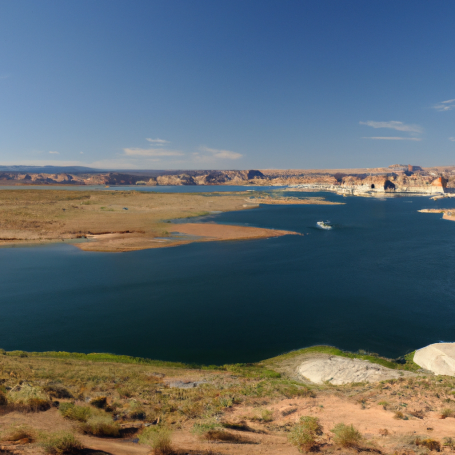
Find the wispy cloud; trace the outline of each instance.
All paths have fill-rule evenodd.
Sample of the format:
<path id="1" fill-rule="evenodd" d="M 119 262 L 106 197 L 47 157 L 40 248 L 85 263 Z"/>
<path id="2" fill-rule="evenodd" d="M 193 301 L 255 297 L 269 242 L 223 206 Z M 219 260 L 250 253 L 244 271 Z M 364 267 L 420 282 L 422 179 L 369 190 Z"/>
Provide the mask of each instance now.
<path id="1" fill-rule="evenodd" d="M 125 155 L 129 156 L 152 157 L 180 156 L 182 156 L 185 154 L 183 152 L 176 150 L 172 150 L 157 148 L 151 148 L 147 149 L 139 148 L 123 148 Z"/>
<path id="2" fill-rule="evenodd" d="M 409 124 L 405 124 L 400 121 L 369 121 L 364 122 L 360 121 L 359 124 L 369 126 L 375 128 L 384 128 L 393 129 L 398 131 L 414 133 L 422 133 L 422 128 L 418 125 Z"/>
<path id="3" fill-rule="evenodd" d="M 419 138 L 403 137 L 363 137 L 364 139 L 383 140 L 403 140 L 416 141 L 420 141 L 423 139 Z"/>
<path id="4" fill-rule="evenodd" d="M 57 151 L 49 151 L 49 154 L 53 154 L 57 155 L 61 154 Z"/>
<path id="5" fill-rule="evenodd" d="M 225 150 L 209 148 L 205 146 L 201 146 L 200 149 L 201 152 L 205 152 L 211 154 L 212 157 L 220 159 L 228 159 L 232 160 L 239 159 L 243 157 L 243 155 L 239 153 L 227 150 Z"/>
<path id="6" fill-rule="evenodd" d="M 152 143 L 153 145 L 158 146 L 163 146 L 170 143 L 170 141 L 165 140 L 157 138 L 157 139 L 146 138 L 146 140 Z"/>
<path id="7" fill-rule="evenodd" d="M 433 108 L 439 111 L 448 111 L 454 109 L 455 109 L 455 99 L 451 99 L 449 100 L 443 101 L 433 106 Z"/>
<path id="8" fill-rule="evenodd" d="M 454 142 L 455 142 L 455 137 L 449 137 L 448 140 Z"/>

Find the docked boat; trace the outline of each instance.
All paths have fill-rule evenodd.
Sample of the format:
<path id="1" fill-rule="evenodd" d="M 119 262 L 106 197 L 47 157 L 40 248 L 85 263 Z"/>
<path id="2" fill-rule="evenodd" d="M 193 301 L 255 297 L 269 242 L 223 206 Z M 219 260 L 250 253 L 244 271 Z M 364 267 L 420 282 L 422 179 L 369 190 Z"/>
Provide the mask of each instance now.
<path id="1" fill-rule="evenodd" d="M 320 221 L 316 223 L 320 228 L 325 229 L 332 229 L 332 224 L 331 226 L 330 221 Z"/>

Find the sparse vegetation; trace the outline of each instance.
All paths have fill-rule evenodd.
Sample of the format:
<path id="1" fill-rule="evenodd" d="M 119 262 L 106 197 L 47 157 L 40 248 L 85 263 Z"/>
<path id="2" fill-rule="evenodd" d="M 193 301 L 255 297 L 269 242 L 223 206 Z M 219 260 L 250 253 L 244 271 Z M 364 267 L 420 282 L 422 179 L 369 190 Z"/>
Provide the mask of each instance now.
<path id="1" fill-rule="evenodd" d="M 441 412 L 441 419 L 444 419 L 450 417 L 454 417 L 455 413 L 453 409 L 449 408 L 443 408 Z"/>
<path id="2" fill-rule="evenodd" d="M 82 449 L 83 447 L 79 440 L 71 433 L 66 431 L 59 432 L 45 434 L 41 434 L 40 439 L 40 444 L 44 450 L 46 454 L 53 455 L 69 454 L 76 453 Z"/>
<path id="3" fill-rule="evenodd" d="M 93 415 L 88 418 L 86 422 L 81 423 L 80 428 L 86 433 L 91 434 L 95 436 L 99 436 L 120 437 L 120 428 L 118 424 L 114 422 L 112 417 L 108 414 L 104 413 L 104 414 Z"/>
<path id="4" fill-rule="evenodd" d="M 149 445 L 154 452 L 155 455 L 169 455 L 173 453 L 171 441 L 172 433 L 170 429 L 164 426 L 157 426 L 155 427 L 149 427 L 145 429 L 142 433 L 139 438 L 141 443 Z"/>
<path id="5" fill-rule="evenodd" d="M 50 408 L 50 401 L 48 397 L 40 387 L 33 386 L 27 383 L 23 383 L 12 388 L 8 393 L 6 398 L 8 403 L 18 409 L 25 411 L 33 412 L 44 411 Z"/>
<path id="6" fill-rule="evenodd" d="M 323 433 L 322 427 L 316 417 L 302 416 L 299 421 L 292 429 L 288 437 L 289 442 L 297 448 L 301 452 L 310 452 L 319 444 L 319 438 Z"/>
<path id="7" fill-rule="evenodd" d="M 76 421 L 81 422 L 86 422 L 92 414 L 92 409 L 88 406 L 78 406 L 71 403 L 63 403 L 59 406 L 59 410 L 63 417 Z"/>
<path id="8" fill-rule="evenodd" d="M 28 426 L 25 425 L 13 426 L 8 429 L 0 434 L 0 441 L 10 441 L 14 442 L 26 439 L 30 442 L 32 442 L 36 439 L 37 435 L 36 431 Z"/>
<path id="9" fill-rule="evenodd" d="M 421 439 L 417 437 L 415 441 L 415 445 L 425 447 L 431 451 L 435 451 L 440 452 L 441 450 L 441 443 L 431 438 Z"/>
<path id="10" fill-rule="evenodd" d="M 335 443 L 345 448 L 356 447 L 359 445 L 363 438 L 359 431 L 355 429 L 353 425 L 347 425 L 343 423 L 339 423 L 330 431 L 335 434 L 333 438 Z"/>

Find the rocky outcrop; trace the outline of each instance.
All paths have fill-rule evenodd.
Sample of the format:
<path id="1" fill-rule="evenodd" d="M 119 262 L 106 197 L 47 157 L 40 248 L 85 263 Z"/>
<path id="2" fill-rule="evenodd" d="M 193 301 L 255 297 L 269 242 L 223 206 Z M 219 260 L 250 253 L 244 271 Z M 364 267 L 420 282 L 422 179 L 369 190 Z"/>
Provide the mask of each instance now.
<path id="1" fill-rule="evenodd" d="M 435 343 L 437 344 L 432 344 L 416 351 L 413 359 L 416 364 L 425 369 L 439 375 L 446 375 L 455 376 L 455 343 Z"/>
<path id="2" fill-rule="evenodd" d="M 395 379 L 400 377 L 413 375 L 411 373 L 387 368 L 381 365 L 358 359 L 327 355 L 309 359 L 302 362 L 297 371 L 302 378 L 318 384 L 322 384 L 326 382 L 337 385 L 360 382 L 377 382 L 389 379 Z"/>
<path id="3" fill-rule="evenodd" d="M 197 185 L 193 177 L 189 175 L 185 174 L 181 174 L 179 175 L 170 175 L 158 176 L 156 180 L 158 185 L 163 186 L 171 186 L 192 185 Z"/>

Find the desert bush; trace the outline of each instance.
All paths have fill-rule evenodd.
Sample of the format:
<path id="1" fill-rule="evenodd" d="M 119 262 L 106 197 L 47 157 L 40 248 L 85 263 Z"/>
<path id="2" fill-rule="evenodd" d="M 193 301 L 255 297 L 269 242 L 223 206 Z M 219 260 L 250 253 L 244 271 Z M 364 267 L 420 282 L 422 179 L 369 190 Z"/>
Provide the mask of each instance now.
<path id="1" fill-rule="evenodd" d="M 354 428 L 352 424 L 350 425 L 346 425 L 343 423 L 339 423 L 330 431 L 334 433 L 334 442 L 346 448 L 351 447 L 357 447 L 362 440 L 362 437 L 359 431 Z"/>
<path id="2" fill-rule="evenodd" d="M 417 410 L 413 411 L 410 411 L 409 414 L 416 418 L 423 419 L 425 416 L 424 412 L 421 410 Z"/>
<path id="3" fill-rule="evenodd" d="M 73 395 L 62 385 L 58 383 L 54 382 L 50 383 L 43 387 L 43 389 L 50 397 L 54 398 L 65 399 L 69 399 L 73 398 Z"/>
<path id="4" fill-rule="evenodd" d="M 95 436 L 101 436 L 120 437 L 120 428 L 118 424 L 114 422 L 112 416 L 106 414 L 104 415 L 94 415 L 88 418 L 86 422 L 81 423 L 80 428 L 86 433 L 91 434 Z"/>
<path id="5" fill-rule="evenodd" d="M 453 409 L 449 408 L 445 408 L 441 411 L 440 418 L 443 419 L 450 417 L 453 417 L 455 414 Z"/>
<path id="6" fill-rule="evenodd" d="M 82 445 L 72 433 L 65 431 L 52 433 L 44 434 L 40 436 L 41 441 L 40 444 L 44 450 L 46 454 L 53 455 L 67 454 L 76 453 L 84 447 Z"/>
<path id="7" fill-rule="evenodd" d="M 240 421 L 242 422 L 234 423 L 226 422 L 222 422 L 221 425 L 223 428 L 235 430 L 240 431 L 255 431 L 247 425 L 244 421 Z"/>
<path id="8" fill-rule="evenodd" d="M 90 400 L 90 405 L 91 405 L 97 408 L 102 409 L 106 407 L 107 403 L 107 398 L 104 396 L 100 397 L 97 397 Z"/>
<path id="9" fill-rule="evenodd" d="M 418 446 L 422 446 L 427 448 L 431 451 L 435 451 L 440 452 L 441 448 L 441 446 L 439 442 L 435 440 L 430 438 L 424 439 L 416 438 L 415 443 Z"/>
<path id="10" fill-rule="evenodd" d="M 36 431 L 31 428 L 24 425 L 20 425 L 22 426 L 12 427 L 5 432 L 1 434 L 0 440 L 5 441 L 18 441 L 23 439 L 27 439 L 32 443 L 36 438 Z"/>
<path id="11" fill-rule="evenodd" d="M 255 415 L 250 418 L 250 420 L 255 421 L 265 422 L 269 422 L 273 421 L 273 412 L 269 410 L 265 409 L 261 409 L 263 410 L 259 410 L 259 414 Z"/>
<path id="12" fill-rule="evenodd" d="M 204 405 L 203 403 L 198 401 L 196 402 L 192 402 L 188 400 L 185 404 L 180 407 L 180 412 L 189 418 L 197 418 L 201 416 L 204 412 Z"/>
<path id="13" fill-rule="evenodd" d="M 293 408 L 289 408 L 281 411 L 281 414 L 284 418 L 285 417 L 296 412 L 299 409 L 294 407 Z"/>
<path id="14" fill-rule="evenodd" d="M 155 455 L 170 455 L 173 451 L 172 447 L 171 440 L 172 433 L 170 429 L 164 426 L 151 426 L 144 429 L 139 438 L 141 443 L 149 445 L 152 449 Z"/>
<path id="15" fill-rule="evenodd" d="M 265 409 L 263 410 L 261 410 L 261 420 L 264 422 L 269 422 L 273 421 L 273 413 L 271 410 Z"/>
<path id="16" fill-rule="evenodd" d="M 308 452 L 314 449 L 319 443 L 318 437 L 323 434 L 322 427 L 319 422 L 319 418 L 307 416 L 302 416 L 297 424 L 292 428 L 288 438 L 289 442 L 297 448 L 301 452 Z"/>
<path id="17" fill-rule="evenodd" d="M 194 424 L 192 429 L 191 432 L 196 435 L 203 439 L 206 439 L 205 436 L 208 433 L 213 431 L 218 430 L 221 428 L 221 424 L 220 424 L 214 420 L 209 420 L 211 421 L 202 422 L 198 422 Z"/>
<path id="18" fill-rule="evenodd" d="M 92 414 L 92 409 L 87 406 L 78 406 L 71 403 L 60 403 L 59 410 L 63 417 L 67 418 L 71 420 L 82 422 L 86 422 Z"/>
<path id="19" fill-rule="evenodd" d="M 5 394 L 1 389 L 0 391 L 0 406 L 4 406 L 8 404 L 8 402 L 7 398 Z"/>
<path id="20" fill-rule="evenodd" d="M 449 437 L 444 437 L 443 440 L 443 446 L 448 447 L 452 450 L 455 448 L 455 438 Z"/>
<path id="21" fill-rule="evenodd" d="M 44 411 L 50 408 L 50 403 L 48 398 L 42 389 L 37 387 L 34 387 L 28 384 L 22 384 L 24 385 L 19 385 L 10 390 L 7 397 L 8 402 L 18 409 L 28 411 Z"/>
<path id="22" fill-rule="evenodd" d="M 142 420 L 146 418 L 146 413 L 142 405 L 142 404 L 135 400 L 132 400 L 129 404 L 129 408 L 128 417 L 132 419 Z"/>
<path id="23" fill-rule="evenodd" d="M 388 410 L 387 409 L 389 405 L 389 402 L 385 401 L 382 401 L 378 402 L 378 405 L 382 406 L 384 410 Z"/>
<path id="24" fill-rule="evenodd" d="M 395 419 L 407 420 L 407 418 L 403 412 L 401 411 L 395 411 L 394 416 Z"/>

